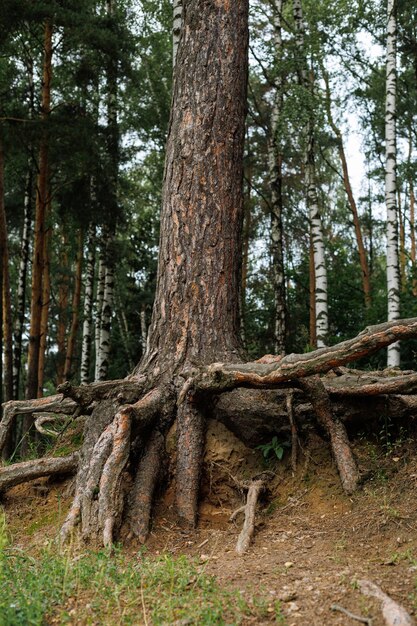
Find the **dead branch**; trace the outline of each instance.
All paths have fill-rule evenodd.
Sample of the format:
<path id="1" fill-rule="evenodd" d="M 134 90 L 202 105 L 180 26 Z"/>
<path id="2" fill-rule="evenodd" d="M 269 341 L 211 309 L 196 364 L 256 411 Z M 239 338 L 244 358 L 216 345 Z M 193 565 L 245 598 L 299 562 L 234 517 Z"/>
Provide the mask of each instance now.
<path id="1" fill-rule="evenodd" d="M 288 382 L 319 373 L 324 373 L 334 368 L 372 354 L 397 341 L 417 337 L 417 318 L 404 319 L 368 327 L 356 337 L 330 347 L 321 348 L 306 354 L 290 354 L 277 361 L 273 361 L 269 363 L 251 362 L 243 364 L 229 364 L 215 363 L 188 374 L 193 377 L 193 386 L 196 391 L 218 393 L 238 387 L 267 388 L 279 387 Z"/>
<path id="2" fill-rule="evenodd" d="M 38 399 L 28 400 L 10 401 L 3 404 L 3 416 L 0 422 L 0 454 L 6 442 L 8 435 L 13 424 L 14 418 L 18 415 L 45 412 L 53 412 L 66 415 L 72 415 L 77 408 L 77 404 L 73 400 L 66 398 L 61 394 Z"/>
<path id="3" fill-rule="evenodd" d="M 117 398 L 120 404 L 136 402 L 142 393 L 146 381 L 146 377 L 139 377 L 134 380 L 124 379 L 111 380 L 95 382 L 88 385 L 74 386 L 67 382 L 62 384 L 57 387 L 57 391 L 67 398 L 70 398 L 83 407 L 88 407 L 94 402 L 105 399 Z"/>
<path id="4" fill-rule="evenodd" d="M 265 486 L 265 479 L 256 479 L 249 486 L 245 508 L 245 518 L 243 527 L 238 539 L 236 547 L 236 552 L 240 555 L 244 554 L 248 549 L 255 529 L 255 520 L 256 508 L 259 496 Z"/>
<path id="5" fill-rule="evenodd" d="M 62 414 L 44 413 L 40 413 L 35 420 L 34 425 L 36 429 L 40 434 L 51 437 L 58 437 L 61 433 L 52 429 L 44 428 L 44 424 L 53 423 L 62 418 Z M 67 422 L 67 424 L 72 421 L 71 417 Z"/>
<path id="6" fill-rule="evenodd" d="M 59 458 L 49 457 L 23 462 L 0 468 L 0 494 L 17 485 L 40 477 L 67 474 L 74 474 L 78 466 L 79 454 L 76 452 L 65 457 L 57 457 Z"/>
<path id="7" fill-rule="evenodd" d="M 381 607 L 384 620 L 387 626 L 414 626 L 415 622 L 403 607 L 393 600 L 388 595 L 384 593 L 380 587 L 368 580 L 359 580 L 358 582 L 361 592 L 365 595 L 374 597 L 382 602 L 382 607 Z"/>

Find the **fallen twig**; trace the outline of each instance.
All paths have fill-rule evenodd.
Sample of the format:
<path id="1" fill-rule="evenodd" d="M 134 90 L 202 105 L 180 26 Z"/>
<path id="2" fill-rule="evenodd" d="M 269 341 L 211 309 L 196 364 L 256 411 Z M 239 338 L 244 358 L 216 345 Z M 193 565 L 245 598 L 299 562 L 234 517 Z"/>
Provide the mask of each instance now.
<path id="1" fill-rule="evenodd" d="M 346 615 L 350 618 L 357 621 L 365 624 L 369 626 L 372 626 L 372 618 L 363 617 L 358 615 L 354 614 L 340 605 L 336 604 L 334 604 L 330 606 L 331 610 L 340 612 Z"/>

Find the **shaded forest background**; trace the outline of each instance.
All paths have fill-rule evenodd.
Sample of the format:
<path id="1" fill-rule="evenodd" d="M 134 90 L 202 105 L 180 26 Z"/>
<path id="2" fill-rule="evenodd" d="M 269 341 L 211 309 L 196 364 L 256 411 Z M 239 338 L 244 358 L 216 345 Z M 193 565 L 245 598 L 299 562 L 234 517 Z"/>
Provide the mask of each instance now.
<path id="1" fill-rule="evenodd" d="M 33 252 L 38 234 L 33 221 L 41 203 L 46 211 L 40 268 L 42 276 L 41 311 L 36 395 L 49 394 L 66 379 L 79 383 L 126 376 L 143 354 L 154 294 L 158 246 L 158 225 L 172 80 L 172 6 L 169 0 L 134 0 L 29 2 L 24 0 L 4 0 L 0 8 L 0 191 L 4 201 L 7 241 L 3 258 L 3 399 L 35 397 L 28 378 L 33 312 Z M 277 1 L 259 0 L 252 2 L 249 92 L 245 156 L 245 216 L 242 255 L 242 338 L 250 358 L 277 351 L 274 275 L 275 261 L 271 236 L 272 205 L 269 154 L 273 140 L 282 159 L 282 205 L 286 325 L 285 352 L 304 352 L 316 347 L 316 336 L 311 324 L 312 256 L 305 186 L 306 124 L 314 118 L 314 151 L 318 197 L 323 226 L 328 276 L 329 344 L 354 336 L 366 325 L 386 320 L 387 310 L 384 176 L 385 38 L 386 8 L 376 1 L 303 1 L 304 59 L 300 54 L 291 2 L 284 2 L 280 16 L 281 44 L 277 52 Z M 401 317 L 415 316 L 417 284 L 413 185 L 416 171 L 417 30 L 416 9 L 405 0 L 397 3 L 398 37 L 397 155 Z M 370 276 L 370 296 L 364 293 L 357 239 L 341 161 L 341 144 L 346 146 L 351 127 L 359 124 L 365 167 L 361 192 L 353 188 Z M 412 368 L 417 344 L 408 341 L 402 348 L 402 367 Z M 45 100 L 45 70 L 48 35 L 50 44 L 50 101 Z M 278 125 L 273 117 L 277 83 L 283 96 Z M 385 366 L 383 351 L 362 365 L 374 368 Z M 306 59 L 310 78 L 308 87 L 298 78 Z M 42 201 L 40 182 L 43 168 L 46 176 Z M 14 363 L 13 384 L 8 376 Z"/>

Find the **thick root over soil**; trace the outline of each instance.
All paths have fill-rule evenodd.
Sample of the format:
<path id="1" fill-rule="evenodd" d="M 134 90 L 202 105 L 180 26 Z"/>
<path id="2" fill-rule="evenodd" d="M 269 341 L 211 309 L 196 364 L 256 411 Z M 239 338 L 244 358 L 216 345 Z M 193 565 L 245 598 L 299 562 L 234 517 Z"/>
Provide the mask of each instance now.
<path id="1" fill-rule="evenodd" d="M 398 415 L 410 415 L 417 406 L 417 374 L 393 372 L 364 373 L 343 369 L 343 365 L 400 339 L 417 336 L 417 319 L 392 322 L 369 328 L 354 339 L 304 355 L 291 355 L 281 358 L 270 357 L 246 364 L 216 364 L 177 376 L 167 383 L 158 385 L 146 392 L 146 376 L 140 376 L 77 387 L 67 384 L 61 386 L 59 395 L 44 399 L 6 403 L 0 426 L 0 453 L 15 417 L 21 413 L 85 415 L 84 439 L 79 455 L 66 459 L 49 459 L 0 469 L 0 490 L 37 476 L 77 470 L 74 500 L 60 533 L 64 541 L 80 523 L 83 538 L 111 545 L 125 517 L 128 523 L 128 534 L 143 542 L 148 535 L 154 497 L 165 474 L 165 435 L 177 417 L 176 507 L 180 521 L 191 526 L 196 525 L 201 470 L 204 453 L 206 416 L 219 419 L 247 444 L 255 446 L 283 430 L 290 431 L 293 445 L 292 468 L 296 469 L 299 426 L 312 413 L 327 433 L 345 493 L 351 494 L 358 486 L 359 474 L 350 446 L 344 422 L 351 413 L 355 415 L 355 397 L 361 406 L 370 401 L 396 404 Z M 238 552 L 245 552 L 253 535 L 256 503 L 264 482 L 255 479 L 249 490 L 245 513 L 245 524 Z M 249 386 L 257 392 L 236 389 Z M 330 372 L 320 379 L 317 373 Z"/>

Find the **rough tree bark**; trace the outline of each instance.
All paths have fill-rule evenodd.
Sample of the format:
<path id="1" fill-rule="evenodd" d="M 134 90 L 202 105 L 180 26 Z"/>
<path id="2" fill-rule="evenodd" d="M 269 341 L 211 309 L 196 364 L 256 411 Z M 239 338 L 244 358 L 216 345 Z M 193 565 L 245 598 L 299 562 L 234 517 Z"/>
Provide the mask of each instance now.
<path id="1" fill-rule="evenodd" d="M 72 415 L 86 415 L 83 446 L 80 451 L 74 498 L 61 532 L 64 539 L 80 523 L 84 539 L 95 538 L 110 546 L 125 517 L 131 534 L 143 541 L 147 536 L 154 495 L 164 474 L 165 436 L 176 417 L 178 434 L 176 479 L 178 516 L 183 523 L 195 524 L 206 416 L 218 413 L 223 398 L 223 413 L 235 419 L 236 431 L 244 439 L 246 429 L 240 425 L 243 402 L 235 388 L 246 387 L 265 391 L 291 385 L 299 386 L 298 379 L 329 371 L 404 338 L 417 337 L 417 319 L 396 321 L 369 328 L 350 341 L 303 355 L 268 356 L 254 363 L 244 363 L 239 338 L 240 247 L 242 214 L 242 162 L 247 71 L 248 0 L 206 2 L 189 0 L 183 12 L 183 29 L 176 62 L 174 94 L 166 157 L 156 297 L 145 356 L 130 376 L 123 380 L 101 382 L 75 387 L 65 383 L 56 397 L 7 404 L 0 426 L 0 448 L 16 413 L 55 411 Z M 314 400 L 333 442 L 333 449 L 338 463 L 338 443 L 342 443 L 343 453 L 350 446 L 331 416 L 326 393 L 344 394 L 349 383 L 346 372 L 340 371 L 343 382 L 337 386 L 332 377 L 333 393 L 316 383 L 322 397 Z M 386 391 L 392 381 L 368 376 L 366 386 Z M 417 388 L 416 375 L 397 382 L 410 393 Z M 407 397 L 415 410 L 416 398 L 412 394 Z M 276 412 L 276 401 L 269 414 Z"/>
<path id="2" fill-rule="evenodd" d="M 81 371 L 80 380 L 82 384 L 88 384 L 90 377 L 91 353 L 93 337 L 93 319 L 92 321 L 95 263 L 95 226 L 90 224 L 87 240 L 87 257 L 85 282 L 84 303 L 84 316 L 82 338 Z"/>

